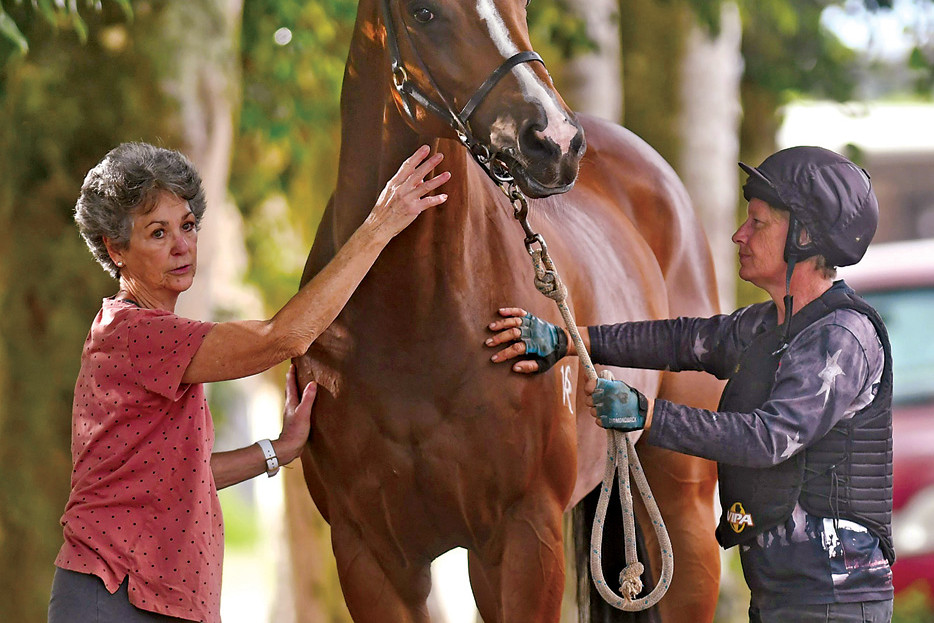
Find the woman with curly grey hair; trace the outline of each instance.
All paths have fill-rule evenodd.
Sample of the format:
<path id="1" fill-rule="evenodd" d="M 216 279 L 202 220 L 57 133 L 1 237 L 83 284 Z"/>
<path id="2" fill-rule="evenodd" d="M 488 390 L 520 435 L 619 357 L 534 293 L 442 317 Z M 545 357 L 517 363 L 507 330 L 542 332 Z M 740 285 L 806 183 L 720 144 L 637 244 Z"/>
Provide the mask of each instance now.
<path id="1" fill-rule="evenodd" d="M 329 264 L 269 320 L 200 322 L 175 315 L 177 297 L 192 286 L 197 267 L 197 240 L 206 201 L 199 174 L 183 154 L 143 143 L 125 143 L 114 149 L 87 174 L 74 212 L 79 231 L 99 264 L 120 282 L 117 294 L 104 300 L 85 342 L 73 403 L 71 493 L 62 518 L 64 543 L 57 558 L 49 609 L 49 622 L 219 621 L 224 528 L 216 490 L 265 473 L 270 476 L 299 455 L 310 431 L 311 406 L 317 389 L 312 382 L 300 392 L 290 368 L 280 437 L 228 452 L 213 452 L 214 428 L 201 384 L 253 375 L 305 352 L 338 314 L 386 244 L 423 211 L 443 203 L 447 197 L 433 192 L 451 177 L 447 172 L 425 179 L 443 158 L 423 146 L 404 162 L 386 186 L 372 211 Z"/>

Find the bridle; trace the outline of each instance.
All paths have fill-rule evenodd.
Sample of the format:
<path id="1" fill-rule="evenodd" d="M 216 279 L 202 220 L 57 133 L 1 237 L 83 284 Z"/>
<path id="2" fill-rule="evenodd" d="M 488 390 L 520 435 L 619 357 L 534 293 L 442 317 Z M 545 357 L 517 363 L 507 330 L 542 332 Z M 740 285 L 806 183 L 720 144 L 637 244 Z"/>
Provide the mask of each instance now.
<path id="1" fill-rule="evenodd" d="M 469 121 L 471 116 L 502 78 L 518 65 L 531 62 L 545 63 L 540 55 L 533 51 L 522 51 L 508 58 L 488 76 L 458 113 L 440 89 L 421 57 L 407 29 L 402 28 L 420 70 L 426 78 L 439 103 L 412 81 L 401 57 L 397 30 L 393 21 L 390 0 L 381 0 L 381 12 L 386 34 L 386 44 L 390 59 L 393 85 L 401 100 L 404 113 L 412 124 L 417 124 L 412 104 L 412 100 L 446 123 L 455 133 L 459 140 L 494 183 L 504 192 L 513 204 L 515 213 L 526 234 L 526 246 L 530 253 L 535 242 L 545 247 L 543 238 L 531 229 L 527 221 L 528 209 L 527 198 L 518 187 L 506 164 L 489 145 L 478 140 L 471 131 Z"/>
<path id="2" fill-rule="evenodd" d="M 410 78 L 401 56 L 397 31 L 393 21 L 390 0 L 381 0 L 382 17 L 386 31 L 387 46 L 390 58 L 394 88 L 400 96 L 405 114 L 414 123 L 415 117 L 410 100 L 414 101 L 430 112 L 444 121 L 457 135 L 460 141 L 473 153 L 475 150 L 489 158 L 491 148 L 477 140 L 470 131 L 469 122 L 471 116 L 500 80 L 516 66 L 527 62 L 540 62 L 544 67 L 544 62 L 540 55 L 533 51 L 522 51 L 508 58 L 492 72 L 469 99 L 461 111 L 457 112 L 441 91 L 421 57 L 407 29 L 402 29 L 412 50 L 419 68 L 426 78 L 440 103 L 433 101 L 432 97 L 424 92 Z"/>

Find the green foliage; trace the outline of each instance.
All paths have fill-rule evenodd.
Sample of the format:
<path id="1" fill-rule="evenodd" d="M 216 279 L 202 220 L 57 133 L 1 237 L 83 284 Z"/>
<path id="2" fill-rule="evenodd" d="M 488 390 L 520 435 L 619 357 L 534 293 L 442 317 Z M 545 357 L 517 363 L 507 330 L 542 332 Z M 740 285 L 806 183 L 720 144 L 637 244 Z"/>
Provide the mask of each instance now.
<path id="1" fill-rule="evenodd" d="M 926 583 L 919 582 L 896 595 L 892 623 L 929 623 L 934 620 L 934 600 Z"/>
<path id="2" fill-rule="evenodd" d="M 96 265 L 78 235 L 71 214 L 84 174 L 111 148 L 120 141 L 150 137 L 172 138 L 164 123 L 171 110 L 158 90 L 153 63 L 138 51 L 153 31 L 150 19 L 138 19 L 128 26 L 123 12 L 105 9 L 86 15 L 87 39 L 83 44 L 75 31 L 50 31 L 44 18 L 19 20 L 30 46 L 28 55 L 16 55 L 0 66 L 0 204 L 0 442 L 0 462 L 18 468 L 5 470 L 0 483 L 0 591 L 4 596 L 4 621 L 45 621 L 53 561 L 61 542 L 60 517 L 67 499 L 71 461 L 69 448 L 72 395 L 84 339 L 102 298 L 116 291 L 116 284 Z"/>
<path id="3" fill-rule="evenodd" d="M 30 5 L 33 11 L 55 30 L 70 30 L 76 33 L 82 43 L 87 41 L 89 30 L 87 19 L 81 15 L 82 10 L 86 12 L 93 11 L 101 12 L 102 6 L 101 0 L 85 0 L 79 5 L 78 0 L 70 0 L 66 3 L 62 0 L 31 0 Z M 0 2 L 0 34 L 13 44 L 20 54 L 28 53 L 29 45 L 28 38 L 22 33 L 15 19 L 8 13 L 4 9 Z M 122 11 L 127 21 L 132 21 L 133 13 L 130 0 L 112 0 Z M 21 0 L 15 2 L 17 10 L 24 4 Z"/>
<path id="4" fill-rule="evenodd" d="M 224 518 L 224 535 L 225 547 L 238 547 L 247 548 L 255 545 L 260 533 L 260 527 L 254 507 L 246 501 L 239 491 L 244 484 L 240 484 L 221 490 L 218 494 Z"/>
<path id="5" fill-rule="evenodd" d="M 286 221 L 294 226 L 295 246 L 306 251 L 335 182 L 339 144 L 339 97 L 345 62 L 356 11 L 355 0 L 314 0 L 309 2 L 261 0 L 244 4 L 242 51 L 243 100 L 237 144 L 232 165 L 231 190 L 246 219 L 249 232 L 247 242 L 251 255 L 250 278 L 265 291 L 271 306 L 281 305 L 296 289 L 303 258 L 294 256 L 295 249 L 279 249 L 268 234 Z M 285 213 L 277 208 L 286 206 Z"/>
<path id="6" fill-rule="evenodd" d="M 25 54 L 28 50 L 28 42 L 19 29 L 16 23 L 11 16 L 4 11 L 2 4 L 0 4 L 0 35 L 5 37 L 16 46 L 20 53 Z"/>
<path id="7" fill-rule="evenodd" d="M 917 77 L 915 83 L 915 93 L 923 97 L 931 97 L 932 92 L 934 92 L 934 49 L 926 50 L 920 46 L 915 46 L 911 52 L 908 61 L 908 67 L 916 72 Z"/>
<path id="8" fill-rule="evenodd" d="M 530 37 L 536 50 L 542 46 L 555 51 L 561 60 L 567 60 L 575 56 L 596 50 L 596 45 L 588 36 L 584 20 L 569 9 L 568 0 L 535 0 L 528 5 L 528 20 Z"/>
<path id="9" fill-rule="evenodd" d="M 820 26 L 820 14 L 827 4 L 827 0 L 745 0 L 741 5 L 744 23 L 742 51 L 746 63 L 744 81 L 773 94 L 781 104 L 797 94 L 806 93 L 812 96 L 844 101 L 852 96 L 856 84 L 855 53 L 841 44 L 835 37 Z"/>
<path id="10" fill-rule="evenodd" d="M 666 4 L 685 5 L 689 7 L 696 17 L 698 22 L 704 26 L 714 36 L 719 35 L 720 25 L 720 16 L 723 3 L 723 0 L 660 0 L 660 4 Z"/>

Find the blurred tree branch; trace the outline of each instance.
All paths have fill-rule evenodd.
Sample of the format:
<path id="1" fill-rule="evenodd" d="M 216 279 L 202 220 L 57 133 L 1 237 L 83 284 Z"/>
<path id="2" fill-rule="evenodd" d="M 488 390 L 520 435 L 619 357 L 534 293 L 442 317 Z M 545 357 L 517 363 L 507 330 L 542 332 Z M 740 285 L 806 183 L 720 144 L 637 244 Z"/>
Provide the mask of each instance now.
<path id="1" fill-rule="evenodd" d="M 30 0 L 26 2 L 22 0 L 7 0 L 6 4 L 12 6 L 13 15 L 5 9 L 0 1 L 0 37 L 4 38 L 16 48 L 20 54 L 26 54 L 30 48 L 28 39 L 19 24 L 33 15 L 37 15 L 55 30 L 71 30 L 76 33 L 82 43 L 87 42 L 88 26 L 81 14 L 81 10 L 101 12 L 102 8 L 102 0 Z M 133 17 L 132 0 L 109 0 L 121 9 L 127 21 L 132 21 Z"/>

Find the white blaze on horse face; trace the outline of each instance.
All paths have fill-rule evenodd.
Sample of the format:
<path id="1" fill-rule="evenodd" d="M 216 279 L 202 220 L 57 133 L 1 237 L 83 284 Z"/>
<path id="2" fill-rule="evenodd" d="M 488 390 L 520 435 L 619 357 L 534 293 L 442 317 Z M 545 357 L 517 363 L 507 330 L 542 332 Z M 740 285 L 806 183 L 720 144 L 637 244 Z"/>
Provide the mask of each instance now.
<path id="1" fill-rule="evenodd" d="M 572 139 L 577 135 L 578 130 L 565 113 L 553 90 L 546 86 L 532 70 L 526 62 L 513 68 L 526 101 L 540 105 L 545 115 L 547 122 L 546 128 L 540 132 L 541 136 L 554 142 L 564 155 L 569 152 Z M 492 40 L 505 60 L 518 53 L 519 49 L 511 39 L 507 28 L 496 7 L 494 0 L 477 0 L 476 8 L 480 19 L 486 22 Z M 507 146 L 516 142 L 516 134 L 504 136 L 498 134 L 495 128 L 516 128 L 516 123 L 497 123 L 491 133 L 491 142 L 498 147 Z"/>

